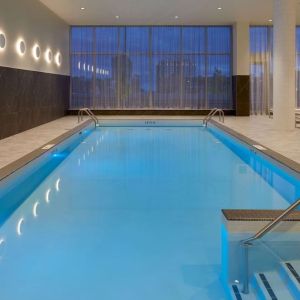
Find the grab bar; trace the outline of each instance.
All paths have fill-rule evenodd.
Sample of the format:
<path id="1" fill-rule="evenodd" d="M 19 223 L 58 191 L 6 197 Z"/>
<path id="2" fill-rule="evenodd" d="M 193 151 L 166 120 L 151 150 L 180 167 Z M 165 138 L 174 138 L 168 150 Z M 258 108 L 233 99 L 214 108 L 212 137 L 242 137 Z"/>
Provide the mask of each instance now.
<path id="1" fill-rule="evenodd" d="M 287 216 L 300 205 L 300 199 L 298 199 L 281 214 L 276 218 L 265 226 L 254 235 L 251 237 L 247 239 L 241 241 L 241 244 L 244 249 L 244 275 L 243 288 L 242 292 L 247 295 L 249 292 L 249 248 L 252 244 L 252 242 L 261 238 L 267 234 L 269 232 L 277 225 Z"/>
<path id="2" fill-rule="evenodd" d="M 94 122 L 96 127 L 99 123 L 99 120 L 93 112 L 88 108 L 81 108 L 80 110 L 79 108 L 78 115 L 78 123 L 83 120 L 83 116 L 85 112 Z"/>
<path id="3" fill-rule="evenodd" d="M 213 109 L 209 112 L 209 113 L 203 120 L 203 124 L 204 124 L 206 128 L 208 123 L 212 118 L 212 117 L 216 115 L 218 112 L 219 116 L 219 122 L 220 120 L 223 124 L 224 123 L 225 115 L 223 110 L 221 109 L 215 108 Z"/>

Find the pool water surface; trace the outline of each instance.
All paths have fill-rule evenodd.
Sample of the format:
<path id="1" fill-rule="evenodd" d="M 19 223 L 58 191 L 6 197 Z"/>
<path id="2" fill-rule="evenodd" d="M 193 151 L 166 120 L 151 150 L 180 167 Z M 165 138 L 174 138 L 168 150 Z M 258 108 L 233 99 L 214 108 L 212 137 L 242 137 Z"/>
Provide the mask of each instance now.
<path id="1" fill-rule="evenodd" d="M 33 300 L 100 300 L 186 300 L 227 299 L 220 281 L 221 265 L 221 208 L 240 208 L 261 209 L 286 208 L 290 201 L 250 164 L 237 155 L 209 130 L 199 127 L 104 127 L 93 131 L 35 190 L 14 212 L 4 223 L 0 229 L 0 239 L 4 240 L 0 246 L 0 267 L 1 299 L 6 300 L 28 299 Z M 276 176 L 270 168 L 267 177 Z"/>

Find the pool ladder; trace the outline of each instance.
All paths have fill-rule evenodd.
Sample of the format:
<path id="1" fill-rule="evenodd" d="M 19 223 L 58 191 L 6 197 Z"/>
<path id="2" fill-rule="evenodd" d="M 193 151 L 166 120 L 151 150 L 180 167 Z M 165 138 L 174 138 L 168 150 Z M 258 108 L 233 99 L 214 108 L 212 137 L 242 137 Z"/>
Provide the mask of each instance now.
<path id="1" fill-rule="evenodd" d="M 80 110 L 79 108 L 78 115 L 78 122 L 79 124 L 82 120 L 83 122 L 83 115 L 85 114 L 89 116 L 94 122 L 95 123 L 95 127 L 99 126 L 99 120 L 95 114 L 88 108 L 81 108 Z"/>
<path id="2" fill-rule="evenodd" d="M 244 274 L 243 283 L 243 288 L 242 293 L 247 294 L 249 294 L 249 249 L 253 244 L 253 242 L 260 239 L 266 235 L 268 233 L 275 227 L 283 221 L 285 221 L 288 216 L 300 205 L 300 199 L 298 199 L 284 211 L 276 218 L 265 226 L 254 235 L 247 239 L 240 241 L 240 244 L 243 250 L 243 264 L 242 262 L 243 270 L 243 276 Z"/>
<path id="3" fill-rule="evenodd" d="M 221 109 L 215 108 L 213 109 L 209 112 L 209 114 L 202 120 L 203 122 L 203 124 L 206 128 L 207 127 L 208 123 L 212 118 L 213 117 L 214 117 L 217 113 L 219 117 L 219 121 L 223 123 L 224 123 L 224 117 L 225 115 L 223 110 Z"/>

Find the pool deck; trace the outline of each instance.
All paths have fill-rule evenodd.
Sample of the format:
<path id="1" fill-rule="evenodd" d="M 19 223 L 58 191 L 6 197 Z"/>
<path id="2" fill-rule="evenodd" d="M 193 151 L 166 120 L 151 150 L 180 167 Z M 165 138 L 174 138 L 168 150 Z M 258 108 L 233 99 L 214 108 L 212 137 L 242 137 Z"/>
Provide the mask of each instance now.
<path id="1" fill-rule="evenodd" d="M 296 129 L 291 131 L 277 130 L 273 129 L 273 120 L 265 116 L 253 116 L 249 117 L 225 117 L 225 126 L 257 142 L 257 143 L 265 146 L 280 154 L 288 159 L 300 164 L 300 129 Z M 77 117 L 73 116 L 68 116 L 34 128 L 4 139 L 0 140 L 0 169 L 10 164 L 34 151 L 52 140 L 72 130 L 78 126 Z M 199 120 L 199 116 L 193 116 L 189 117 L 185 116 L 115 116 L 104 116 L 100 119 L 133 119 L 150 120 L 154 119 L 167 120 L 167 119 L 178 120 L 182 119 L 189 120 Z"/>
<path id="2" fill-rule="evenodd" d="M 266 116 L 253 116 L 249 117 L 225 117 L 225 126 L 249 138 L 266 147 L 271 149 L 276 152 L 295 162 L 300 164 L 300 129 L 296 128 L 293 130 L 280 130 L 274 129 L 274 121 Z"/>

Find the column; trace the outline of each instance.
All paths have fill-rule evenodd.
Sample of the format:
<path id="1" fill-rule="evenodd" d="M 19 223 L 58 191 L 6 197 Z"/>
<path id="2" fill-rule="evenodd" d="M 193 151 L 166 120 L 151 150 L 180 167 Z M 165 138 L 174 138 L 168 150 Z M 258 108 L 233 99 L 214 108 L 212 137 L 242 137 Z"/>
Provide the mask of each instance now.
<path id="1" fill-rule="evenodd" d="M 273 81 L 273 103 L 274 125 L 275 129 L 291 130 L 295 128 L 295 60 L 295 40 L 296 18 L 296 0 L 273 0 L 274 47 L 274 58 Z"/>
<path id="2" fill-rule="evenodd" d="M 250 83 L 249 68 L 250 64 L 249 45 L 249 23 L 239 22 L 234 24 L 233 29 L 233 100 L 235 104 L 236 116 L 249 116 L 250 112 Z"/>

